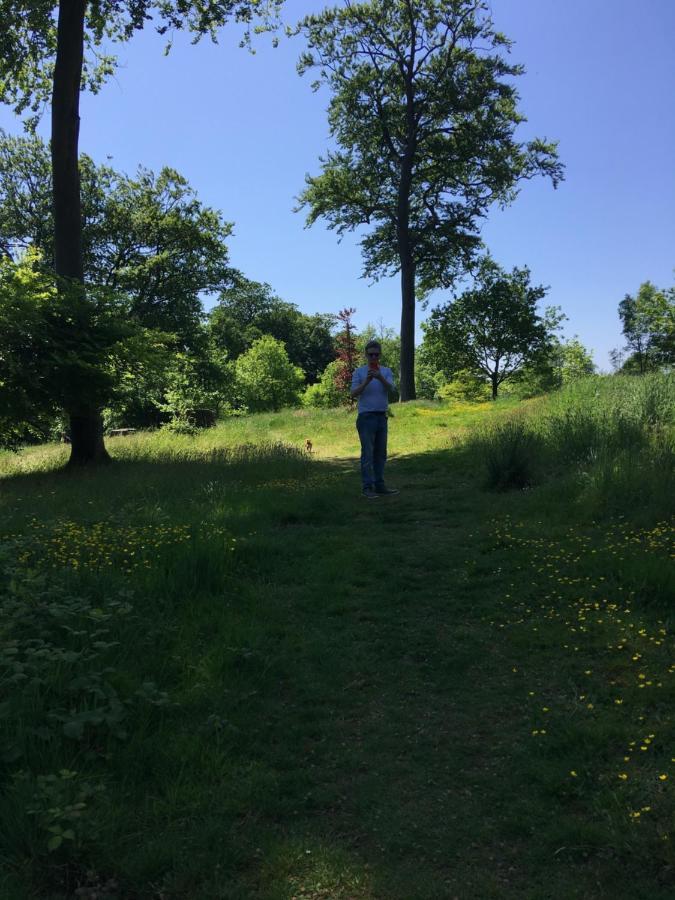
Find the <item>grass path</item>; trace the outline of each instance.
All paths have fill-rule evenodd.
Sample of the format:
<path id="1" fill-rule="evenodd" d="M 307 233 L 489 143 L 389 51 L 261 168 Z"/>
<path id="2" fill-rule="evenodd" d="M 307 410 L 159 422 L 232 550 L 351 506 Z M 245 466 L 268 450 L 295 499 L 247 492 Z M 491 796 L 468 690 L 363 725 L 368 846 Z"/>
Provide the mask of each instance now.
<path id="1" fill-rule="evenodd" d="M 275 583 L 274 594 L 298 646 L 302 688 L 288 675 L 288 695 L 278 719 L 261 728 L 262 746 L 290 721 L 301 719 L 303 740 L 289 759 L 296 807 L 284 816 L 266 862 L 269 878 L 255 881 L 241 896 L 289 897 L 304 898 L 421 898 L 667 897 L 672 888 L 654 884 L 654 862 L 627 820 L 627 808 L 608 823 L 615 810 L 600 808 L 608 793 L 590 771 L 585 791 L 572 782 L 571 765 L 602 771 L 607 766 L 606 724 L 567 722 L 566 700 L 577 705 L 577 691 L 567 682 L 597 660 L 592 645 L 571 666 L 563 662 L 556 632 L 532 643 L 491 624 L 511 578 L 522 579 L 518 566 L 492 547 L 492 521 L 503 502 L 476 493 L 472 480 L 441 458 L 408 459 L 391 466 L 391 476 L 403 489 L 400 497 L 364 506 L 341 483 L 333 502 L 304 521 L 283 522 L 286 566 L 275 557 L 269 572 Z M 534 703 L 556 705 L 561 732 L 550 751 L 537 746 L 532 736 L 533 705 L 529 689 L 540 696 Z M 533 594 L 545 588 L 534 579 Z"/>
<path id="2" fill-rule="evenodd" d="M 136 634 L 115 658 L 130 679 L 153 678 L 172 700 L 168 707 L 133 717 L 127 742 L 109 742 L 108 785 L 96 840 L 85 850 L 94 885 L 102 897 L 247 900 L 522 900 L 610 898 L 665 900 L 673 895 L 673 674 L 666 568 L 673 530 L 578 521 L 574 503 L 555 491 L 496 495 L 481 491 L 466 452 L 455 448 L 393 458 L 387 474 L 402 494 L 369 504 L 359 496 L 354 459 L 327 459 L 250 478 L 207 464 L 120 464 L 101 481 L 48 474 L 9 484 L 2 501 L 5 527 L 27 529 L 27 502 L 46 521 L 60 517 L 91 524 L 114 508 L 119 522 L 187 524 L 194 538 L 153 562 L 165 575 L 128 575 L 135 594 Z M 65 893 L 32 893 L 15 860 L 21 849 L 17 838 L 5 897 L 61 897 Z M 231 567 L 209 568 L 218 527 L 237 537 Z M 656 588 L 653 606 L 643 604 L 646 583 Z"/>

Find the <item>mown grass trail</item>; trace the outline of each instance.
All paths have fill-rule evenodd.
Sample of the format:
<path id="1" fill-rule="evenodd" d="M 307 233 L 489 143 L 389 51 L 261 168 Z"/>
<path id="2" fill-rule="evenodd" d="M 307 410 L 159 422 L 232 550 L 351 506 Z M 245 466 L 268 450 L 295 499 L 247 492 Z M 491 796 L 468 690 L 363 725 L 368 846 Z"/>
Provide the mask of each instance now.
<path id="1" fill-rule="evenodd" d="M 440 898 L 671 898 L 673 890 L 674 671 L 672 649 L 672 522 L 614 513 L 598 518 L 563 478 L 528 491 L 494 494 L 483 490 L 474 452 L 451 436 L 458 412 L 416 414 L 412 406 L 392 423 L 390 445 L 417 446 L 419 452 L 393 458 L 387 476 L 402 494 L 367 504 L 359 496 L 355 460 L 334 454 L 312 461 L 290 453 L 211 455 L 210 461 L 165 453 L 163 462 L 125 461 L 102 475 L 23 474 L 3 482 L 2 531 L 14 541 L 7 567 L 27 598 L 45 591 L 62 611 L 73 596 L 89 598 L 79 630 L 121 597 L 132 609 L 109 621 L 97 659 L 51 662 L 52 684 L 25 687 L 4 743 L 8 799 L 1 820 L 7 898 L 79 896 L 243 900 L 436 900 Z M 36 775 L 74 771 L 73 783 L 95 785 L 73 838 L 48 853 L 49 819 L 36 799 Z M 82 720 L 82 710 L 116 708 L 87 689 L 106 684 L 125 705 L 116 720 Z M 344 419 L 335 447 L 351 446 L 353 422 Z M 73 688 L 70 666 L 77 667 L 86 689 Z M 71 720 L 53 719 L 54 711 L 67 708 L 71 696 Z"/>

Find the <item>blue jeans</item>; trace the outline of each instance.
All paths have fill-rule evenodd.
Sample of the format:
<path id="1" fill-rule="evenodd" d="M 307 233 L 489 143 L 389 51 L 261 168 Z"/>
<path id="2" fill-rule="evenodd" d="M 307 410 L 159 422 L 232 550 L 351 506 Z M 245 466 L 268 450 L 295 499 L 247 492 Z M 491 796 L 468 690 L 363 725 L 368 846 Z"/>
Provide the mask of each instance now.
<path id="1" fill-rule="evenodd" d="M 387 455 L 387 417 L 385 413 L 360 413 L 357 418 L 356 425 L 361 444 L 361 473 L 363 489 L 376 490 L 384 488 L 384 471 Z"/>

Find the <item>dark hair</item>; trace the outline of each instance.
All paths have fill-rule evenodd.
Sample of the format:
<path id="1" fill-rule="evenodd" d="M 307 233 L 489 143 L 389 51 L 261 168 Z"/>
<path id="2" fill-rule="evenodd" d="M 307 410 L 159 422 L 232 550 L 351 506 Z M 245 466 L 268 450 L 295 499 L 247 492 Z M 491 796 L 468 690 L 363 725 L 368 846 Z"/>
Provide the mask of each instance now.
<path id="1" fill-rule="evenodd" d="M 367 353 L 369 349 L 369 348 L 374 347 L 381 351 L 382 349 L 380 342 L 374 339 L 372 339 L 366 344 L 365 348 L 365 352 Z"/>

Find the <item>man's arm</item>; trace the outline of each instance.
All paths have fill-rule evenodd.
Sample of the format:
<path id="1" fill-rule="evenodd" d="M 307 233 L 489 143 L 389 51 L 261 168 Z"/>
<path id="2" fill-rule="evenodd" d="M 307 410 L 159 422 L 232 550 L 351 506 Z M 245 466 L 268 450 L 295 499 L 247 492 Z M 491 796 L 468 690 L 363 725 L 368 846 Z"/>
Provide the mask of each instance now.
<path id="1" fill-rule="evenodd" d="M 393 374 L 389 368 L 386 375 L 380 372 L 374 375 L 388 390 L 392 391 L 396 391 L 395 383 L 393 379 Z"/>
<path id="2" fill-rule="evenodd" d="M 374 376 L 372 372 L 369 372 L 363 381 L 358 381 L 360 376 L 355 372 L 352 383 L 352 386 L 350 395 L 353 400 L 360 395 L 370 383 Z"/>

